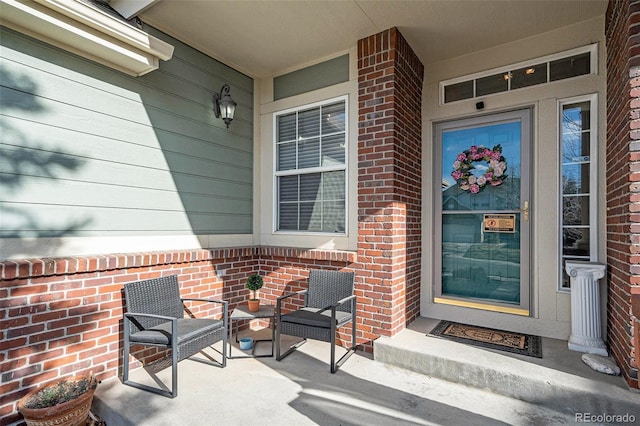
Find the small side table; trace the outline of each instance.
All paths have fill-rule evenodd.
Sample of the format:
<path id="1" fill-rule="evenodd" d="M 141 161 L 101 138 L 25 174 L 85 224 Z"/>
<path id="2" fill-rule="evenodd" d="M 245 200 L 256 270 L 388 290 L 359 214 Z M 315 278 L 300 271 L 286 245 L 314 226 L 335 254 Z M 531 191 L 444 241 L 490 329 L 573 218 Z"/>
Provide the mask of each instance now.
<path id="1" fill-rule="evenodd" d="M 260 310 L 256 312 L 249 311 L 247 303 L 237 306 L 232 312 L 230 316 L 229 327 L 229 341 L 230 345 L 229 350 L 229 359 L 261 357 L 274 357 L 275 326 L 275 320 L 274 305 L 260 305 Z M 251 351 L 251 355 L 239 356 L 232 356 L 233 326 L 234 328 L 234 321 L 236 325 L 235 340 L 238 344 L 238 321 L 245 320 L 253 320 L 255 319 L 271 319 L 271 339 L 259 339 L 255 340 Z M 271 355 L 255 355 L 255 349 L 258 342 L 271 342 Z"/>

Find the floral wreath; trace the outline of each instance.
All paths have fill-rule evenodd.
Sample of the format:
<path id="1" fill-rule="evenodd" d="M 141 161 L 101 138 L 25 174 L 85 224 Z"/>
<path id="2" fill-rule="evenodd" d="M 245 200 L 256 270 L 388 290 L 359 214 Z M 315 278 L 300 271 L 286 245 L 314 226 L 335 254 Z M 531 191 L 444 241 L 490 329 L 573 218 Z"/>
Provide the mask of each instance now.
<path id="1" fill-rule="evenodd" d="M 502 153 L 502 148 L 499 143 L 491 150 L 482 146 L 472 146 L 468 149 L 457 155 L 456 160 L 453 164 L 454 170 L 451 175 L 463 191 L 468 191 L 473 194 L 477 193 L 488 184 L 492 186 L 500 186 L 507 177 L 505 173 L 507 166 L 506 160 Z M 481 176 L 477 177 L 471 173 L 476 168 L 473 163 L 482 161 L 488 163 L 488 167 L 485 173 Z"/>

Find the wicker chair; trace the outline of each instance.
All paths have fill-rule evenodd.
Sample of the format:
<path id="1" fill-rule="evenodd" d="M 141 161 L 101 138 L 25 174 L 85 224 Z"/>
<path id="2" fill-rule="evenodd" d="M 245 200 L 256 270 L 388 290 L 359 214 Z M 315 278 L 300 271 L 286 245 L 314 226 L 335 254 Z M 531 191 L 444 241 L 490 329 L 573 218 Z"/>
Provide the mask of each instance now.
<path id="1" fill-rule="evenodd" d="M 177 396 L 177 363 L 199 352 L 218 341 L 223 341 L 222 360 L 218 363 L 198 359 L 208 364 L 225 367 L 226 363 L 228 302 L 205 299 L 180 299 L 177 275 L 129 283 L 124 285 L 124 289 L 127 311 L 124 315 L 124 350 L 123 383 L 135 387 L 173 398 Z M 172 392 L 129 381 L 129 357 L 131 344 L 160 347 L 171 349 L 172 367 Z M 222 319 L 184 318 L 185 301 L 195 301 L 216 303 L 221 304 L 223 310 Z"/>
<path id="2" fill-rule="evenodd" d="M 335 373 L 338 368 L 356 350 L 356 297 L 354 293 L 354 273 L 319 270 L 311 270 L 308 283 L 308 289 L 282 296 L 277 299 L 276 310 L 276 359 L 280 361 L 305 342 L 307 338 L 331 342 L 331 373 Z M 351 322 L 352 342 L 351 347 L 336 363 L 335 358 L 336 332 L 338 328 Z M 304 295 L 304 304 L 302 308 L 286 314 L 282 314 L 282 302 L 295 295 Z M 285 353 L 281 355 L 281 334 L 303 337 L 303 341 L 291 346 Z"/>

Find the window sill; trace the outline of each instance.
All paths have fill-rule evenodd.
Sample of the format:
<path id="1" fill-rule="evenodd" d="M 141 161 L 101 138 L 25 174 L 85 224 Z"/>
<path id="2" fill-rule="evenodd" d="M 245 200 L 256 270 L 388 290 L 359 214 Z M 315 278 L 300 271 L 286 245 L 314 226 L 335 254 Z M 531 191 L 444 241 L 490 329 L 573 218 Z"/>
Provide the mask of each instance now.
<path id="1" fill-rule="evenodd" d="M 172 58 L 174 47 L 97 9 L 78 1 L 50 0 L 38 0 L 26 2 L 15 0 L 0 0 L 2 4 L 3 25 L 88 59 L 133 76 L 139 76 L 159 68 L 159 59 L 166 60 Z"/>

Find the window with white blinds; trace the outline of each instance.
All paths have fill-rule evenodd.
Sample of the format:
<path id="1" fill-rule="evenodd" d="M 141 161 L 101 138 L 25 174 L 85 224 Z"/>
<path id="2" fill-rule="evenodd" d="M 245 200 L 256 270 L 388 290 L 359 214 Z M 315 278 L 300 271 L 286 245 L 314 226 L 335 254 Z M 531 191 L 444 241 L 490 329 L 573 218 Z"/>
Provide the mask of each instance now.
<path id="1" fill-rule="evenodd" d="M 275 187 L 277 192 L 276 223 L 275 227 L 277 231 L 297 231 L 339 233 L 345 233 L 346 209 L 346 155 L 347 135 L 346 98 L 339 98 L 320 104 L 309 105 L 275 114 Z"/>

